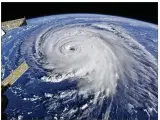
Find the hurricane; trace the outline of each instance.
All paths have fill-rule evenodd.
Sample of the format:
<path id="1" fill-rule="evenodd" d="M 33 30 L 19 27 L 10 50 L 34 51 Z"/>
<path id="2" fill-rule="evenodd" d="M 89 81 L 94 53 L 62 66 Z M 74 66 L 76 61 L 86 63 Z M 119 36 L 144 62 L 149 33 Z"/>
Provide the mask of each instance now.
<path id="1" fill-rule="evenodd" d="M 28 65 L 36 71 L 43 71 L 44 74 L 37 80 L 41 83 L 51 84 L 55 92 L 45 93 L 45 96 L 49 99 L 43 102 L 48 115 L 44 119 L 49 120 L 55 118 L 62 120 L 65 119 L 70 120 L 74 119 L 79 120 L 120 120 L 123 118 L 127 120 L 137 120 L 141 118 L 152 120 L 157 114 L 158 104 L 157 95 L 158 76 L 157 69 L 157 58 L 153 55 L 121 26 L 100 20 L 94 21 L 85 18 L 77 19 L 70 18 L 69 20 L 61 20 L 59 21 L 46 23 L 40 26 L 26 36 L 24 41 L 20 47 L 20 52 L 25 58 Z M 54 86 L 59 86 L 56 90 Z M 76 20 L 80 20 L 80 22 Z"/>

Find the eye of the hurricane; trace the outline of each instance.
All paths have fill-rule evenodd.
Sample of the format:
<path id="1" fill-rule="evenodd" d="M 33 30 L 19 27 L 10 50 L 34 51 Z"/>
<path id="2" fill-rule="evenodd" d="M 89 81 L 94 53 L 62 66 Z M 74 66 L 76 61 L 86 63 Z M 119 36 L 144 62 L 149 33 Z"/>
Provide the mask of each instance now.
<path id="1" fill-rule="evenodd" d="M 80 51 L 81 47 L 80 43 L 76 41 L 70 41 L 66 43 L 64 43 L 64 42 L 60 44 L 59 49 L 62 54 L 66 56 L 67 56 L 70 55 L 68 56 L 78 53 Z M 58 47 L 58 46 L 57 45 L 57 47 Z"/>
<path id="2" fill-rule="evenodd" d="M 71 54 L 75 53 L 77 49 L 76 46 L 66 45 L 62 45 L 60 49 L 61 53 L 64 54 L 68 55 Z"/>
<path id="3" fill-rule="evenodd" d="M 75 48 L 74 47 L 70 47 L 69 50 L 74 51 L 75 51 Z"/>
<path id="4" fill-rule="evenodd" d="M 70 45 L 66 46 L 66 49 L 70 51 L 74 51 L 73 52 L 77 49 L 73 46 L 68 46 Z"/>

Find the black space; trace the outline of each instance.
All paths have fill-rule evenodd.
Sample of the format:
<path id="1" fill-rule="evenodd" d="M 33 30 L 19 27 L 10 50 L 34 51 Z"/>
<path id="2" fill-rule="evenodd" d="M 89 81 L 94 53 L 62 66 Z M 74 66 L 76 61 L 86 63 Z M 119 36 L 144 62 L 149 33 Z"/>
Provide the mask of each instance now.
<path id="1" fill-rule="evenodd" d="M 110 3 L 112 2 L 106 3 L 108 2 L 102 3 L 95 2 L 89 3 L 73 3 L 69 2 L 65 3 L 59 3 L 55 2 L 51 3 L 24 3 L 26 2 L 20 3 L 15 2 L 13 3 L 9 3 L 3 2 L 1 3 L 2 9 L 1 7 L 2 11 L 1 17 L 3 22 L 4 21 L 11 20 L 21 18 L 25 16 L 27 18 L 32 18 L 57 14 L 74 13 L 90 13 L 107 14 L 112 15 L 125 17 L 132 18 L 144 21 L 149 22 L 156 24 L 158 24 L 158 2 L 132 3 L 123 3 L 125 2 L 117 3 Z"/>

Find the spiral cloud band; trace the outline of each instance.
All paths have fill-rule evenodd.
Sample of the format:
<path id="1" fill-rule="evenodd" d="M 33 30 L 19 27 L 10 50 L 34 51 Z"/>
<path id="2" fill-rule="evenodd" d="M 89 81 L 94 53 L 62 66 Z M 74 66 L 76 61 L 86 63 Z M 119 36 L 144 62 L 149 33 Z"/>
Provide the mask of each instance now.
<path id="1" fill-rule="evenodd" d="M 40 79 L 44 82 L 57 83 L 62 82 L 66 80 L 76 81 L 80 94 L 86 97 L 92 94 L 94 95 L 93 100 L 90 104 L 96 104 L 102 108 L 104 104 L 105 99 L 111 99 L 109 105 L 101 119 L 109 119 L 109 115 L 112 110 L 112 105 L 122 105 L 124 109 L 131 113 L 135 112 L 137 108 L 144 107 L 149 117 L 157 112 L 157 80 L 157 60 L 144 47 L 133 38 L 122 28 L 113 24 L 108 24 L 104 22 L 86 23 L 88 22 L 76 23 L 68 23 L 64 25 L 59 25 L 51 24 L 43 26 L 31 33 L 31 34 L 23 44 L 22 54 L 27 55 L 31 65 L 38 69 L 44 69 L 48 74 Z M 88 107 L 82 106 L 83 110 L 82 117 L 92 116 L 94 118 L 92 115 L 87 114 L 87 111 L 94 111 L 94 107 Z M 154 89 L 150 87 L 152 85 Z M 69 111 L 66 115 L 69 115 Z M 100 111 L 100 107 L 98 110 Z"/>

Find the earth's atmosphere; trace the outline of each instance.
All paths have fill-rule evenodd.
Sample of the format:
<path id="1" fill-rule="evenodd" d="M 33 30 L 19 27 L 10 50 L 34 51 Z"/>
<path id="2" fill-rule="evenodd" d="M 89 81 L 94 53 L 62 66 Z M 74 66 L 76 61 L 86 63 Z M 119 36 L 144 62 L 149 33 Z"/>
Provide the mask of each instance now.
<path id="1" fill-rule="evenodd" d="M 28 64 L 29 68 L 17 81 L 13 86 L 5 92 L 9 100 L 9 102 L 6 112 L 9 120 L 29 120 L 33 119 L 52 120 L 158 120 L 158 115 L 157 111 L 158 103 L 158 77 L 157 79 L 158 70 L 157 64 L 158 54 L 158 29 L 157 25 L 136 20 L 114 16 L 93 14 L 66 14 L 62 15 L 56 15 L 36 18 L 27 20 L 27 25 L 21 27 L 6 31 L 6 34 L 2 36 L 2 61 L 2 80 L 5 78 L 24 61 Z"/>

